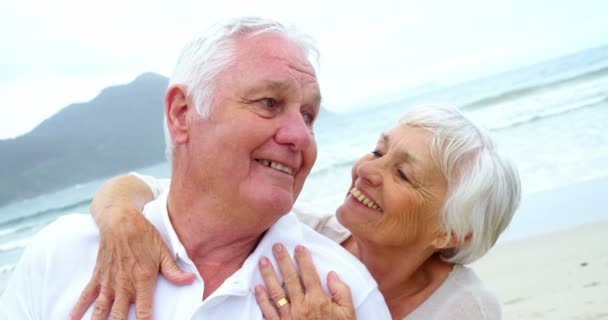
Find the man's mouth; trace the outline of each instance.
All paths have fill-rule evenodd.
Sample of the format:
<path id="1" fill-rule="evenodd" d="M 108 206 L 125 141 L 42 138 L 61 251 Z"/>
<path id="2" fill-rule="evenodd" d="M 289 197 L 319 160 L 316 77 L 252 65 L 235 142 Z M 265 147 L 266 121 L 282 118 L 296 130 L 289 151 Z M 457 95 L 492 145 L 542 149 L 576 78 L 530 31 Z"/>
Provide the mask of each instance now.
<path id="1" fill-rule="evenodd" d="M 368 198 L 363 194 L 356 188 L 352 188 L 350 192 L 351 195 L 360 202 L 365 205 L 382 213 L 382 209 L 372 200 Z"/>
<path id="2" fill-rule="evenodd" d="M 284 165 L 277 162 L 272 161 L 263 159 L 256 159 L 256 161 L 265 166 L 268 167 L 275 169 L 288 174 L 292 176 L 294 169 Z"/>

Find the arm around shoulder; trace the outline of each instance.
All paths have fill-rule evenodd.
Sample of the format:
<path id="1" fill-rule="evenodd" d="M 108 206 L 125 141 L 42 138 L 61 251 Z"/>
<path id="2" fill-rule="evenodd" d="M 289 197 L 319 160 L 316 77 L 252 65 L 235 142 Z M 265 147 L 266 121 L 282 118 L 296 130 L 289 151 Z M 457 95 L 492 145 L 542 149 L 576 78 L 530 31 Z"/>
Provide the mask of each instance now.
<path id="1" fill-rule="evenodd" d="M 292 209 L 298 220 L 314 230 L 337 243 L 342 243 L 350 236 L 350 232 L 338 222 L 334 213 L 327 213 L 319 212 L 297 203 Z"/>
<path id="2" fill-rule="evenodd" d="M 91 212 L 96 222 L 100 227 L 103 230 L 106 225 L 111 225 L 114 219 L 121 219 L 129 213 L 142 213 L 144 205 L 154 199 L 154 193 L 143 180 L 134 175 L 123 175 L 114 177 L 103 184 L 97 191 L 90 206 Z"/>
<path id="3" fill-rule="evenodd" d="M 113 315 L 125 316 L 126 308 L 120 307 L 134 302 L 138 314 L 150 314 L 154 289 L 159 270 L 171 282 L 177 285 L 189 284 L 195 279 L 192 273 L 183 273 L 174 262 L 171 254 L 156 229 L 141 213 L 145 204 L 153 200 L 163 187 L 160 182 L 151 178 L 153 183 L 158 183 L 160 187 L 156 188 L 143 176 L 131 175 L 115 177 L 107 182 L 99 189 L 91 206 L 91 211 L 100 229 L 99 250 L 95 269 L 72 312 L 73 318 L 80 318 L 91 303 L 95 303 L 95 307 L 104 316 L 114 311 Z M 118 284 L 113 280 L 117 278 L 129 280 Z M 113 285 L 101 285 L 108 283 Z"/>

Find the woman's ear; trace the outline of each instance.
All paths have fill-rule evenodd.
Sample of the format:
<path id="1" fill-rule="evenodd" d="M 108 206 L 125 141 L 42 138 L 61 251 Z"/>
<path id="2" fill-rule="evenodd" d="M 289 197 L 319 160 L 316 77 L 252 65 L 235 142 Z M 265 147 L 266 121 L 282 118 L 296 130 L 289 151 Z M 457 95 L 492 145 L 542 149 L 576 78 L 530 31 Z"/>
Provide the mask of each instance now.
<path id="1" fill-rule="evenodd" d="M 185 86 L 181 85 L 173 85 L 168 88 L 165 97 L 165 115 L 168 129 L 174 144 L 177 145 L 186 143 L 189 137 L 188 132 L 189 125 L 188 118 L 188 113 L 190 105 Z"/>
<path id="2" fill-rule="evenodd" d="M 442 234 L 438 236 L 434 239 L 432 243 L 434 247 L 438 250 L 444 249 L 455 248 L 460 246 L 467 241 L 471 239 L 472 235 L 472 233 L 468 233 L 463 240 L 464 241 L 459 241 L 459 239 L 455 236 L 452 234 L 449 238 L 447 233 L 442 233 Z"/>

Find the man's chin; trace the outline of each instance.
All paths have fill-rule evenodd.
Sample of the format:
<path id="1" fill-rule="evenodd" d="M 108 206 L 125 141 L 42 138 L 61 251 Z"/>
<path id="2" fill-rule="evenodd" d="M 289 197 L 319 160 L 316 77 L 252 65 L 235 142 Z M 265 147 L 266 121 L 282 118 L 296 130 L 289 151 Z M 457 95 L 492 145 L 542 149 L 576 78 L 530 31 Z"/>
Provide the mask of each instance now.
<path id="1" fill-rule="evenodd" d="M 261 204 L 262 209 L 265 213 L 265 215 L 269 215 L 276 216 L 278 220 L 282 216 L 291 211 L 295 199 L 291 193 L 287 194 L 276 194 L 268 195 L 260 200 L 264 201 Z"/>

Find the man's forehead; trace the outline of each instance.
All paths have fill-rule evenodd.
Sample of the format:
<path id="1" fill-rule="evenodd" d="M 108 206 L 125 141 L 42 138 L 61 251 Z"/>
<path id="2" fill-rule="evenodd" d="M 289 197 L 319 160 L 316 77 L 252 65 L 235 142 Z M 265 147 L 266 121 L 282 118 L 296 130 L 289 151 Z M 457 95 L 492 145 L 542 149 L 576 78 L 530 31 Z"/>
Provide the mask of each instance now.
<path id="1" fill-rule="evenodd" d="M 301 48 L 291 40 L 282 35 L 274 33 L 266 33 L 250 36 L 237 38 L 235 41 L 235 53 L 238 60 L 243 62 L 262 59 L 267 60 L 276 60 L 288 64 L 290 68 L 309 75 L 316 79 L 316 72 L 310 61 Z"/>
<path id="2" fill-rule="evenodd" d="M 270 78 L 262 79 L 255 84 L 251 84 L 244 93 L 246 96 L 253 95 L 259 92 L 264 92 L 285 93 L 290 91 L 294 89 L 294 85 L 292 81 L 280 80 Z M 307 87 L 305 92 L 307 100 L 311 102 L 309 103 L 320 105 L 321 101 L 321 94 L 319 90 L 318 83 L 315 83 Z"/>

